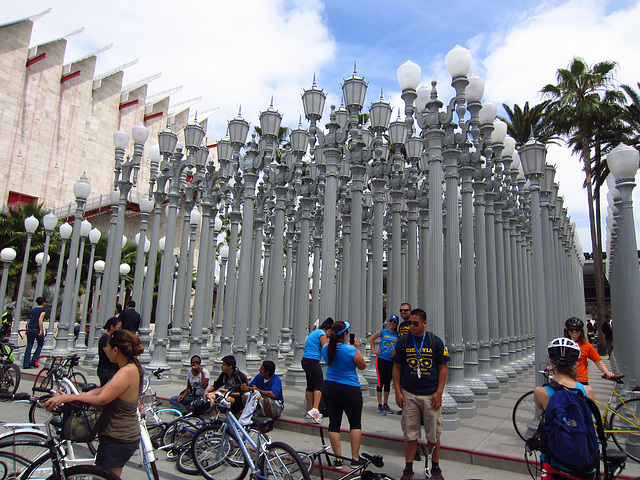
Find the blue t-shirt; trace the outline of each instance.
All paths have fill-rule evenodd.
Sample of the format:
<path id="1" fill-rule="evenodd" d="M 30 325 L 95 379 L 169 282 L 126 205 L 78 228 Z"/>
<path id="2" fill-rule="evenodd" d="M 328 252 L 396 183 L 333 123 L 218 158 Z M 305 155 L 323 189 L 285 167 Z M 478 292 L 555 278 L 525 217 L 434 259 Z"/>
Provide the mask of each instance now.
<path id="1" fill-rule="evenodd" d="M 38 306 L 33 308 L 30 313 L 30 319 L 28 323 L 27 328 L 32 329 L 38 329 L 38 331 L 40 327 L 39 324 L 39 318 L 41 314 L 41 313 L 45 312 L 46 314 L 46 309 L 43 307 Z"/>
<path id="2" fill-rule="evenodd" d="M 392 332 L 387 329 L 381 329 L 380 331 L 381 335 L 380 340 L 380 348 L 381 352 L 377 356 L 382 359 L 387 360 L 391 360 L 396 344 L 398 340 L 398 332 Z"/>
<path id="3" fill-rule="evenodd" d="M 317 328 L 309 334 L 306 340 L 302 359 L 303 358 L 313 359 L 319 361 L 321 358 L 321 348 L 320 337 L 327 335 L 321 328 Z"/>
<path id="4" fill-rule="evenodd" d="M 356 371 L 356 365 L 354 359 L 357 349 L 355 346 L 346 344 L 338 344 L 333 364 L 329 367 L 328 358 L 328 351 L 329 343 L 322 348 L 322 357 L 327 364 L 327 368 L 325 381 L 331 381 L 347 385 L 360 387 L 360 385 Z"/>
<path id="5" fill-rule="evenodd" d="M 400 363 L 402 367 L 401 385 L 403 389 L 415 395 L 423 396 L 431 395 L 437 391 L 439 374 L 439 366 L 447 363 L 450 359 L 448 352 L 440 338 L 434 335 L 435 347 L 430 344 L 430 336 L 426 330 L 424 336 L 416 337 L 410 333 L 399 338 L 392 359 L 393 363 Z M 416 350 L 421 350 L 420 356 L 416 355 Z M 420 375 L 418 375 L 418 365 L 420 369 Z"/>
<path id="6" fill-rule="evenodd" d="M 284 403 L 284 400 L 281 379 L 275 374 L 267 382 L 262 376 L 258 374 L 252 380 L 249 384 L 249 386 L 255 385 L 258 389 L 271 391 L 276 397 L 276 399 L 283 403 Z"/>

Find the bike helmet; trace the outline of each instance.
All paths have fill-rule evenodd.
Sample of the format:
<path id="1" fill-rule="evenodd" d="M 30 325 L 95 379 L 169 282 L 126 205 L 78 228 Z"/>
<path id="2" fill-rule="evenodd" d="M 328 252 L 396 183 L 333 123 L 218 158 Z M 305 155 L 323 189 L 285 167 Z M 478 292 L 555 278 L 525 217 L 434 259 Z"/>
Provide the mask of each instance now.
<path id="1" fill-rule="evenodd" d="M 562 338 L 557 338 L 551 341 L 548 346 L 548 355 L 553 364 L 571 365 L 577 362 L 581 354 L 580 346 L 572 340 L 567 338 L 561 337 Z"/>
<path id="2" fill-rule="evenodd" d="M 569 317 L 565 322 L 565 328 L 578 328 L 583 329 L 584 327 L 584 322 L 580 319 L 576 317 Z"/>
<path id="3" fill-rule="evenodd" d="M 196 416 L 203 415 L 210 409 L 211 405 L 208 400 L 202 398 L 198 398 L 191 403 L 189 407 L 192 413 Z"/>

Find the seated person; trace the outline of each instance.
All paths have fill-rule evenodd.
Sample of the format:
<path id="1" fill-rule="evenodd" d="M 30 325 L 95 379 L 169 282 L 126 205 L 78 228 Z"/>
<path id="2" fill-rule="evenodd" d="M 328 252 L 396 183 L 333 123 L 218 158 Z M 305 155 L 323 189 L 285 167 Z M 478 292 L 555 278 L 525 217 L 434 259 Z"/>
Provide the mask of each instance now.
<path id="1" fill-rule="evenodd" d="M 188 373 L 187 378 L 187 385 L 186 389 L 182 391 L 180 395 L 174 396 L 170 398 L 170 404 L 184 415 L 188 406 L 198 398 L 203 398 L 205 390 L 208 386 L 210 377 L 208 370 L 201 365 L 201 359 L 198 355 L 194 355 L 191 359 L 191 368 Z"/>
<path id="2" fill-rule="evenodd" d="M 239 370 L 236 365 L 236 358 L 232 355 L 228 355 L 222 358 L 221 368 L 222 372 L 211 387 L 205 390 L 204 398 L 209 398 L 213 404 L 215 397 L 215 391 L 219 390 L 225 392 L 234 387 L 239 386 L 248 381 L 246 375 Z M 239 391 L 230 394 L 227 400 L 231 405 L 231 411 L 237 413 L 243 409 L 242 401 L 240 399 L 242 393 Z"/>
<path id="3" fill-rule="evenodd" d="M 252 392 L 256 392 L 260 394 L 258 401 L 258 410 L 260 415 L 275 418 L 281 415 L 284 408 L 284 402 L 281 379 L 275 373 L 276 366 L 273 361 L 267 360 L 262 363 L 258 373 L 248 385 L 243 384 L 241 389 L 245 394 L 242 398 L 243 404 L 246 404 Z"/>

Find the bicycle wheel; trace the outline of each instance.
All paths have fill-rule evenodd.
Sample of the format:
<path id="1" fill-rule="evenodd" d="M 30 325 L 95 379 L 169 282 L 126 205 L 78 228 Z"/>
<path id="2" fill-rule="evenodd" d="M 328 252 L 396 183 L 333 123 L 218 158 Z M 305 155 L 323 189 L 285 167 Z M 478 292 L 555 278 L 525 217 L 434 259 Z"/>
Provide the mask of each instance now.
<path id="1" fill-rule="evenodd" d="M 73 372 L 70 376 L 69 378 L 73 384 L 77 386 L 81 384 L 85 384 L 88 383 L 86 377 L 83 373 L 79 372 Z"/>
<path id="2" fill-rule="evenodd" d="M 610 430 L 611 436 L 617 447 L 628 455 L 628 457 L 637 462 L 640 462 L 639 444 L 640 438 L 640 399 L 632 399 L 618 405 L 615 409 L 615 413 L 611 415 L 610 422 Z"/>
<path id="3" fill-rule="evenodd" d="M 305 466 L 309 474 L 310 476 L 312 472 L 314 467 L 314 460 L 310 454 L 305 452 L 299 451 L 296 452 Z"/>
<path id="4" fill-rule="evenodd" d="M 218 425 L 210 425 L 199 430 L 192 440 L 191 451 L 194 462 L 199 473 L 209 480 L 240 480 L 246 476 L 249 467 L 245 460 L 241 463 L 228 461 L 228 456 L 239 448 L 239 442 L 233 433 L 228 431 L 224 428 L 220 429 Z"/>
<path id="5" fill-rule="evenodd" d="M 147 428 L 152 444 L 156 449 L 163 445 L 162 439 L 167 427 L 167 425 L 163 423 L 158 424 L 148 425 L 147 424 Z"/>
<path id="6" fill-rule="evenodd" d="M 260 434 L 260 430 L 256 428 L 252 427 L 247 427 L 246 429 L 249 437 L 253 440 L 253 444 L 243 437 L 243 441 L 248 452 L 253 456 L 255 452 L 254 444 L 258 445 L 259 438 Z M 239 466 L 245 461 L 243 451 L 236 444 L 236 448 L 231 450 L 226 460 L 231 463 L 234 463 Z M 263 438 L 263 443 L 269 443 L 269 438 L 265 436 Z"/>
<path id="7" fill-rule="evenodd" d="M 277 480 L 310 480 L 308 468 L 303 462 L 295 450 L 287 444 L 282 442 L 273 442 L 265 446 L 265 452 L 259 457 L 258 464 L 259 473 L 266 478 Z"/>
<path id="8" fill-rule="evenodd" d="M 166 429 L 162 437 L 162 443 L 165 445 L 172 445 L 178 447 L 192 439 L 199 428 L 198 423 L 190 419 L 183 418 L 179 418 L 168 424 Z"/>
<path id="9" fill-rule="evenodd" d="M 0 377 L 0 393 L 10 393 L 12 396 L 16 392 L 20 383 L 21 378 L 21 374 L 20 369 L 16 364 L 6 364 L 2 366 L 2 374 Z"/>
<path id="10" fill-rule="evenodd" d="M 0 451 L 0 479 L 18 479 L 22 472 L 26 470 L 31 463 L 31 461 L 17 454 L 9 452 L 4 452 Z"/>
<path id="11" fill-rule="evenodd" d="M 145 468 L 146 466 L 148 476 L 150 475 L 153 480 L 160 480 L 159 473 L 158 473 L 156 461 L 155 460 L 151 462 L 145 462 Z"/>
<path id="12" fill-rule="evenodd" d="M 183 448 L 177 458 L 176 466 L 179 471 L 186 474 L 191 475 L 198 475 L 199 473 L 192 456 L 191 448 Z"/>
<path id="13" fill-rule="evenodd" d="M 39 440 L 16 440 L 12 442 L 10 441 L 0 443 L 0 452 L 15 454 L 29 461 L 29 463 L 21 474 L 20 479 L 44 479 L 51 475 L 53 471 L 52 455 L 49 450 L 49 446 Z"/>
<path id="14" fill-rule="evenodd" d="M 14 430 L 5 432 L 0 435 L 0 444 L 10 443 L 16 440 L 29 440 L 38 442 L 42 443 L 46 443 L 47 439 L 46 432 L 32 428 L 21 428 Z"/>
<path id="15" fill-rule="evenodd" d="M 77 465 L 69 468 L 65 468 L 62 473 L 62 478 L 69 480 L 120 480 L 120 478 L 109 470 L 93 465 Z M 52 475 L 46 480 L 54 480 L 54 475 Z"/>
<path id="16" fill-rule="evenodd" d="M 525 442 L 537 427 L 541 418 L 541 412 L 539 412 L 536 406 L 532 390 L 526 393 L 519 398 L 515 404 L 512 413 L 512 422 L 517 435 Z"/>
<path id="17" fill-rule="evenodd" d="M 182 417 L 181 413 L 178 410 L 170 408 L 155 410 L 152 415 L 147 415 L 147 419 L 146 423 L 149 424 L 160 423 L 164 423 L 168 424 Z M 193 420 L 195 417 L 188 417 Z"/>

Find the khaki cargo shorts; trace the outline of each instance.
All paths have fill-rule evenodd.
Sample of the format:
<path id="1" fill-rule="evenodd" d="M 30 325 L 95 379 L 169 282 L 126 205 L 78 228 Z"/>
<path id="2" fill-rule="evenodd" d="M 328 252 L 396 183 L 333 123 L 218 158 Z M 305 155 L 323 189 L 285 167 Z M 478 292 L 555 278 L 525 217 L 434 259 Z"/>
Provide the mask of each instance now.
<path id="1" fill-rule="evenodd" d="M 421 439 L 421 425 L 423 421 L 427 443 L 436 443 L 441 436 L 443 424 L 442 413 L 442 407 L 436 411 L 431 410 L 431 395 L 425 396 L 421 396 L 415 395 L 403 389 L 402 392 L 405 399 L 405 404 L 402 413 L 401 425 L 404 436 L 404 440 L 412 441 Z"/>

